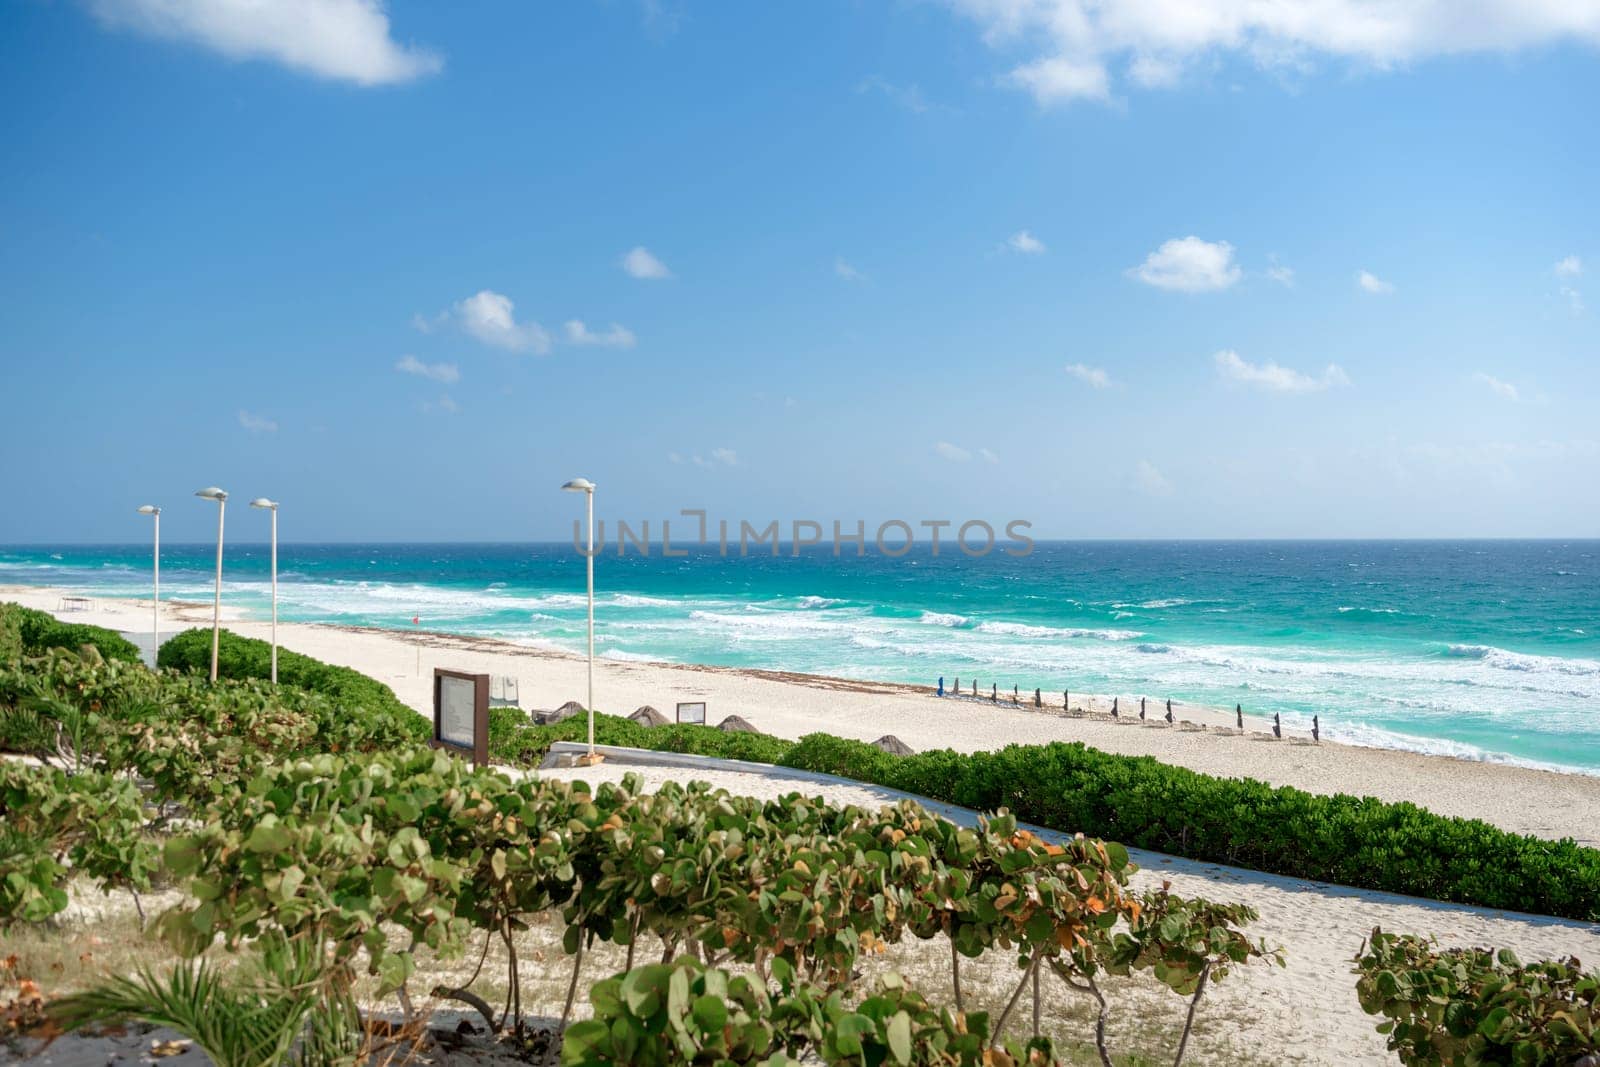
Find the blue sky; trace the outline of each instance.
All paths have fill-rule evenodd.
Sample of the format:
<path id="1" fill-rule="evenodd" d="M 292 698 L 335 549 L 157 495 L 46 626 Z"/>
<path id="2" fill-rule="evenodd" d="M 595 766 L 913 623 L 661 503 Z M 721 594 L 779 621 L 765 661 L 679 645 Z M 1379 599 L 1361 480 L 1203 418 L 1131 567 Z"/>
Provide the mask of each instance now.
<path id="1" fill-rule="evenodd" d="M 731 519 L 1028 519 L 1043 537 L 1600 536 L 1600 218 L 1599 7 L 1484 1 L 1467 20 L 1425 3 L 1283 5 L 1005 0 L 728 5 L 618 0 L 483 5 L 288 0 L 268 13 L 236 0 L 15 0 L 0 7 L 0 282 L 1 542 L 142 540 L 136 504 L 162 503 L 171 539 L 205 539 L 212 513 L 188 494 L 203 484 L 282 499 L 285 539 L 545 539 L 565 536 L 578 502 L 555 487 L 579 473 L 600 483 L 599 514 L 638 521 L 697 507 Z M 265 518 L 240 515 L 237 536 L 265 534 Z"/>

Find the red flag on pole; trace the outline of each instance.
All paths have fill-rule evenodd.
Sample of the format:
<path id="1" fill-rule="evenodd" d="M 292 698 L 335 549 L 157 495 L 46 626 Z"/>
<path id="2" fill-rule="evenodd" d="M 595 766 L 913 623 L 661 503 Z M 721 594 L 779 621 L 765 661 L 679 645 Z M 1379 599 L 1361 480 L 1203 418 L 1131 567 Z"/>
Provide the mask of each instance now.
<path id="1" fill-rule="evenodd" d="M 414 616 L 412 620 L 413 625 L 418 625 L 420 621 L 420 616 Z"/>

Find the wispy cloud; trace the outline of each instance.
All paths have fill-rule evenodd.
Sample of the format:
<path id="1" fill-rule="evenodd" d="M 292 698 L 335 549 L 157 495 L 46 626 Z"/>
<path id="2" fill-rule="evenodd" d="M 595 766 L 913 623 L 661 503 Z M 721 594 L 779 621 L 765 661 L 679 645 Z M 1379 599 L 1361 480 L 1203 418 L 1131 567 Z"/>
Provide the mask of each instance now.
<path id="1" fill-rule="evenodd" d="M 279 428 L 278 423 L 270 418 L 243 410 L 238 411 L 238 421 L 241 427 L 252 433 L 275 433 Z"/>
<path id="2" fill-rule="evenodd" d="M 1295 271 L 1291 268 L 1280 263 L 1276 254 L 1271 254 L 1269 258 L 1269 265 L 1266 271 L 1267 276 L 1272 280 L 1286 287 L 1293 287 L 1295 282 Z"/>
<path id="3" fill-rule="evenodd" d="M 1518 388 L 1513 384 L 1481 371 L 1473 374 L 1473 380 L 1484 385 L 1500 396 L 1514 402 L 1521 400 Z"/>
<path id="4" fill-rule="evenodd" d="M 1581 293 L 1572 282 L 1583 273 L 1583 263 L 1577 255 L 1568 255 L 1555 264 L 1553 272 L 1557 278 L 1565 280 L 1558 287 L 1559 294 L 1567 301 L 1569 307 L 1574 314 L 1582 314 L 1585 306 Z"/>
<path id="5" fill-rule="evenodd" d="M 430 414 L 437 412 L 449 415 L 459 414 L 460 409 L 458 403 L 448 394 L 441 393 L 435 401 L 423 401 L 422 410 Z"/>
<path id="6" fill-rule="evenodd" d="M 1047 251 L 1046 245 L 1031 234 L 1028 230 L 1024 229 L 1012 235 L 1007 241 L 1007 246 L 1012 250 L 1021 254 L 1034 255 L 1040 255 Z"/>
<path id="7" fill-rule="evenodd" d="M 999 456 L 993 451 L 986 447 L 978 449 L 978 456 L 985 462 L 991 464 L 998 464 L 1000 461 Z"/>
<path id="8" fill-rule="evenodd" d="M 446 384 L 455 384 L 461 379 L 457 364 L 446 362 L 426 363 L 409 354 L 402 357 L 394 366 L 397 371 L 430 379 Z"/>
<path id="9" fill-rule="evenodd" d="M 1367 270 L 1363 269 L 1356 273 L 1356 283 L 1365 292 L 1376 295 L 1386 295 L 1391 294 L 1396 290 L 1394 285 L 1379 278 Z"/>
<path id="10" fill-rule="evenodd" d="M 567 342 L 574 345 L 620 348 L 633 348 L 636 342 L 636 337 L 629 329 L 613 322 L 608 329 L 598 332 L 592 331 L 580 320 L 568 320 L 564 325 Z"/>
<path id="11" fill-rule="evenodd" d="M 1167 241 L 1147 256 L 1143 263 L 1127 272 L 1131 277 L 1158 288 L 1188 292 L 1216 291 L 1228 288 L 1237 282 L 1242 274 L 1234 259 L 1234 248 L 1229 242 L 1209 242 L 1192 235 Z"/>
<path id="12" fill-rule="evenodd" d="M 896 84 L 876 74 L 860 80 L 855 90 L 858 94 L 871 93 L 880 94 L 905 110 L 918 114 L 929 112 L 931 106 L 920 89 L 916 84 Z"/>
<path id="13" fill-rule="evenodd" d="M 389 20 L 381 0 L 274 0 L 270 4 L 249 0 L 90 0 L 89 8 L 100 23 L 110 28 L 127 29 L 152 37 L 189 42 L 236 60 L 268 60 L 313 76 L 370 87 L 407 82 L 439 71 L 444 64 L 436 53 L 398 43 L 391 37 Z"/>
<path id="14" fill-rule="evenodd" d="M 1067 374 L 1097 389 L 1103 389 L 1112 385 L 1112 381 L 1107 371 L 1101 368 L 1091 367 L 1082 363 L 1068 364 L 1064 369 Z"/>
<path id="15" fill-rule="evenodd" d="M 1183 3 L 1108 3 L 1101 0 L 943 0 L 951 9 L 973 20 L 990 46 L 1025 57 L 997 80 L 1030 92 L 1039 104 L 1116 100 L 1112 72 L 1120 70 L 1133 85 L 1146 89 L 1180 86 L 1185 70 L 1217 57 L 1238 57 L 1267 70 L 1312 70 L 1319 61 L 1333 61 L 1355 69 L 1388 70 L 1437 56 L 1479 53 L 1506 53 L 1567 40 L 1595 43 L 1594 9 L 1587 3 L 1529 3 L 1525 0 L 1480 0 L 1466 19 L 1454 5 L 1418 2 L 1373 3 L 1368 0 L 1321 0 L 1315 3 L 1241 3 L 1236 0 L 1187 0 Z"/>
<path id="16" fill-rule="evenodd" d="M 866 280 L 865 275 L 841 257 L 835 259 L 834 270 L 837 277 L 848 282 L 861 282 Z"/>
<path id="17" fill-rule="evenodd" d="M 720 447 L 710 450 L 709 457 L 698 454 L 692 455 L 692 461 L 695 466 L 705 469 L 737 466 L 738 458 L 736 451 L 730 448 Z M 682 457 L 677 452 L 669 453 L 669 461 L 676 463 L 682 463 Z"/>
<path id="18" fill-rule="evenodd" d="M 621 266 L 626 273 L 635 278 L 645 280 L 660 280 L 672 278 L 672 273 L 663 262 L 643 246 L 636 246 L 621 257 Z"/>
<path id="19" fill-rule="evenodd" d="M 934 449 L 937 454 L 946 459 L 955 462 L 967 462 L 971 460 L 972 456 L 971 452 L 966 449 L 945 441 L 935 443 Z"/>
<path id="20" fill-rule="evenodd" d="M 1218 372 L 1226 379 L 1272 392 L 1301 393 L 1321 391 L 1336 386 L 1348 386 L 1351 380 L 1338 364 L 1329 364 L 1320 375 L 1315 377 L 1277 364 L 1271 361 L 1260 364 L 1249 363 L 1232 350 L 1222 350 L 1215 354 L 1214 359 Z"/>
<path id="21" fill-rule="evenodd" d="M 535 321 L 518 322 L 515 316 L 515 304 L 508 296 L 489 290 L 484 290 L 454 305 L 455 314 L 463 329 L 482 343 L 511 351 L 544 354 L 549 352 L 551 345 L 549 334 Z"/>
<path id="22" fill-rule="evenodd" d="M 1174 487 L 1170 480 L 1152 463 L 1145 459 L 1141 459 L 1134 470 L 1133 479 L 1133 487 L 1144 494 L 1154 497 L 1166 497 L 1172 495 Z"/>

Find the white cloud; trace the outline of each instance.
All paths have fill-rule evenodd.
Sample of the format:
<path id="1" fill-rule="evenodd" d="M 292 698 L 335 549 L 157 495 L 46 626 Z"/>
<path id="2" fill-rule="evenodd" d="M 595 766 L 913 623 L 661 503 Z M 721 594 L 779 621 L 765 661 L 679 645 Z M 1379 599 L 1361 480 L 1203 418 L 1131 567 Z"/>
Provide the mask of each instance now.
<path id="1" fill-rule="evenodd" d="M 264 59 L 319 77 L 367 86 L 402 83 L 439 71 L 444 64 L 438 56 L 426 50 L 399 44 L 392 38 L 383 0 L 96 0 L 91 0 L 90 9 L 104 26 L 129 29 L 154 37 L 192 42 L 235 60 Z"/>
<path id="2" fill-rule="evenodd" d="M 1583 269 L 1581 258 L 1576 255 L 1568 255 L 1556 263 L 1553 270 L 1557 277 L 1568 278 L 1580 276 Z"/>
<path id="3" fill-rule="evenodd" d="M 1272 280 L 1287 287 L 1293 287 L 1295 282 L 1295 271 L 1291 268 L 1280 263 L 1277 256 L 1274 254 L 1269 256 L 1269 265 L 1266 272 L 1267 276 Z"/>
<path id="4" fill-rule="evenodd" d="M 1046 245 L 1032 235 L 1028 230 L 1024 229 L 1011 236 L 1006 243 L 1012 250 L 1023 254 L 1036 255 L 1042 254 L 1047 251 Z"/>
<path id="5" fill-rule="evenodd" d="M 451 415 L 459 413 L 460 407 L 454 399 L 447 394 L 440 394 L 436 401 L 423 401 L 422 410 L 426 413 L 442 412 Z"/>
<path id="6" fill-rule="evenodd" d="M 1129 275 L 1158 288 L 1189 292 L 1215 291 L 1228 288 L 1238 281 L 1242 272 L 1235 262 L 1233 246 L 1225 241 L 1212 243 L 1191 235 L 1166 241 L 1139 266 L 1128 271 Z"/>
<path id="7" fill-rule="evenodd" d="M 874 75 L 863 79 L 856 87 L 856 93 L 878 92 L 905 109 L 914 113 L 923 114 L 931 107 L 916 84 L 903 85 L 895 84 L 880 76 Z"/>
<path id="8" fill-rule="evenodd" d="M 935 452 L 945 459 L 957 462 L 967 462 L 971 460 L 972 456 L 968 450 L 947 442 L 941 441 L 935 445 Z"/>
<path id="9" fill-rule="evenodd" d="M 737 453 L 732 449 L 723 447 L 710 450 L 709 459 L 701 455 L 697 454 L 692 457 L 692 462 L 699 467 L 709 469 L 721 466 L 734 466 L 738 463 Z M 680 462 L 682 457 L 671 460 L 675 462 Z M 668 458 L 678 455 L 675 453 L 671 453 Z"/>
<path id="10" fill-rule="evenodd" d="M 680 464 L 684 461 L 682 456 L 679 452 L 672 451 L 667 454 L 667 458 L 670 463 L 676 464 Z"/>
<path id="11" fill-rule="evenodd" d="M 1220 374 L 1230 380 L 1273 392 L 1305 393 L 1325 390 L 1331 387 L 1350 385 L 1350 379 L 1344 370 L 1336 364 L 1329 364 L 1319 377 L 1313 377 L 1302 372 L 1281 366 L 1271 361 L 1261 364 L 1253 364 L 1243 360 L 1234 350 L 1223 350 L 1215 353 L 1214 360 Z"/>
<path id="12" fill-rule="evenodd" d="M 1515 385 L 1502 380 L 1483 372 L 1476 372 L 1473 376 L 1473 380 L 1486 386 L 1494 392 L 1504 398 L 1514 402 L 1520 399 L 1519 391 Z"/>
<path id="13" fill-rule="evenodd" d="M 977 453 L 984 461 L 990 464 L 998 464 L 1000 460 L 997 454 L 988 448 L 980 448 Z"/>
<path id="14" fill-rule="evenodd" d="M 581 320 L 573 319 L 565 323 L 565 332 L 568 343 L 581 346 L 592 346 L 622 348 L 633 348 L 636 342 L 636 337 L 630 330 L 614 322 L 607 330 L 600 332 L 591 331 Z"/>
<path id="15" fill-rule="evenodd" d="M 635 278 L 647 280 L 658 280 L 672 278 L 672 273 L 664 263 L 643 246 L 637 246 L 621 256 L 621 264 L 626 273 Z"/>
<path id="16" fill-rule="evenodd" d="M 1028 90 L 1041 105 L 1045 105 L 1078 98 L 1104 100 L 1109 98 L 1109 81 L 1104 66 L 1094 61 L 1085 62 L 1061 56 L 1053 56 L 1016 67 L 1004 79 L 1008 84 Z"/>
<path id="17" fill-rule="evenodd" d="M 1172 494 L 1173 486 L 1168 478 L 1148 460 L 1140 459 L 1134 473 L 1134 487 L 1145 494 L 1155 497 L 1166 497 Z"/>
<path id="18" fill-rule="evenodd" d="M 1385 295 L 1393 293 L 1395 289 L 1394 285 L 1379 278 L 1363 268 L 1357 272 L 1356 279 L 1358 286 L 1366 292 L 1377 295 Z"/>
<path id="19" fill-rule="evenodd" d="M 1000 80 L 1031 92 L 1041 105 L 1080 99 L 1111 100 L 1112 69 L 1121 68 L 1131 82 L 1146 89 L 1178 85 L 1185 68 L 1193 61 L 1231 53 L 1267 70 L 1313 70 L 1319 60 L 1339 61 L 1357 69 L 1385 70 L 1438 56 L 1486 52 L 1501 53 L 1568 40 L 1600 46 L 1600 16 L 1592 0 L 1477 0 L 1466 13 L 1459 6 L 1431 0 L 1318 0 L 1298 3 L 1236 0 L 944 0 L 948 6 L 976 23 L 991 46 L 1026 56 Z"/>
<path id="20" fill-rule="evenodd" d="M 411 355 L 406 355 L 394 365 L 397 371 L 427 378 L 446 384 L 455 384 L 461 379 L 457 364 L 445 362 L 430 364 L 424 362 Z"/>
<path id="21" fill-rule="evenodd" d="M 1574 314 L 1582 314 L 1585 306 L 1580 291 L 1570 286 L 1560 286 L 1559 291 L 1560 295 L 1567 300 L 1570 308 Z"/>
<path id="22" fill-rule="evenodd" d="M 254 414 L 241 409 L 238 413 L 238 420 L 241 427 L 253 433 L 269 433 L 276 432 L 279 428 L 276 421 L 258 414 Z"/>
<path id="23" fill-rule="evenodd" d="M 834 271 L 837 277 L 850 282 L 858 282 L 865 281 L 865 276 L 853 266 L 842 258 L 836 258 L 834 265 Z"/>
<path id="24" fill-rule="evenodd" d="M 549 334 L 535 321 L 518 323 L 514 314 L 514 302 L 506 296 L 487 289 L 455 304 L 455 313 L 463 329 L 469 334 L 483 343 L 512 351 L 531 351 L 537 354 L 547 354 L 551 345 Z"/>
<path id="25" fill-rule="evenodd" d="M 1097 389 L 1103 389 L 1109 387 L 1112 383 L 1107 371 L 1101 368 L 1091 367 L 1082 363 L 1068 364 L 1064 369 L 1066 373 Z"/>

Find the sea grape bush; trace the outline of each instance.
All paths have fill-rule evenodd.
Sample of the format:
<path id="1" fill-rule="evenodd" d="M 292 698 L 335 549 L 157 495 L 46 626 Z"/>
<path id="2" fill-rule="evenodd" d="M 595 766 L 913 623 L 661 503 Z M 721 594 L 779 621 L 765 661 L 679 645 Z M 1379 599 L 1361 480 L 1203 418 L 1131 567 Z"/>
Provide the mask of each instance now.
<path id="1" fill-rule="evenodd" d="M 324 695 L 347 716 L 374 722 L 382 721 L 401 737 L 416 742 L 429 736 L 426 720 L 398 698 L 389 686 L 350 668 L 330 664 L 280 647 L 278 654 L 278 678 L 281 685 L 295 687 Z M 219 636 L 218 673 L 220 678 L 265 680 L 270 678 L 271 646 L 267 641 L 248 639 L 223 629 Z M 161 669 L 210 673 L 211 637 L 199 629 L 182 632 L 161 645 L 156 663 Z"/>
<path id="2" fill-rule="evenodd" d="M 962 956 L 1004 949 L 1024 958 L 1023 982 L 1044 966 L 1101 1004 L 1102 1059 L 1105 1002 L 1096 985 L 1099 972 L 1207 967 L 1215 980 L 1234 962 L 1272 955 L 1237 930 L 1254 912 L 1131 892 L 1126 850 L 1082 837 L 1056 845 L 1027 834 L 1003 811 L 974 829 L 957 827 L 908 802 L 871 811 L 792 796 L 769 802 L 673 783 L 641 796 L 635 776 L 592 792 L 583 783 L 508 778 L 429 749 L 349 757 L 327 755 L 263 768 L 243 789 L 208 808 L 202 828 L 174 836 L 164 851 L 169 871 L 186 883 L 192 898 L 164 915 L 160 930 L 176 951 L 193 956 L 218 938 L 233 946 L 273 931 L 328 940 L 336 963 L 353 966 L 362 952 L 384 991 L 403 989 L 422 945 L 446 958 L 461 952 L 473 931 L 501 937 L 512 951 L 508 981 L 514 1013 L 521 1014 L 513 933 L 542 914 L 561 916 L 576 989 L 586 947 L 604 939 L 636 949 L 647 936 L 668 959 L 682 949 L 828 995 L 854 986 L 860 960 L 903 938 L 948 934 Z"/>
<path id="3" fill-rule="evenodd" d="M 68 866 L 108 887 L 125 884 L 142 889 L 151 863 L 140 850 L 147 832 L 182 814 L 194 816 L 236 795 L 242 783 L 273 762 L 316 751 L 392 749 L 410 736 L 390 715 L 345 711 L 326 696 L 255 681 L 208 683 L 204 677 L 148 670 L 136 663 L 103 659 L 93 647 L 78 652 L 49 648 L 41 655 L 0 664 L 0 750 L 37 758 L 48 766 L 11 781 L 0 815 L 0 882 L 9 887 L 0 898 L 0 921 L 44 918 L 66 906 L 65 883 Z M 5 773 L 17 775 L 20 764 L 4 762 Z"/>
<path id="4" fill-rule="evenodd" d="M 95 773 L 68 775 L 60 769 L 0 760 L 0 928 L 17 921 L 38 922 L 55 914 L 67 905 L 66 881 L 71 871 L 83 872 L 108 890 L 119 887 L 146 889 L 159 861 L 158 851 L 144 836 L 145 815 L 141 795 L 130 779 Z"/>
<path id="5" fill-rule="evenodd" d="M 1078 743 L 1008 746 L 997 751 L 965 753 L 942 750 L 898 757 L 866 743 L 813 733 L 794 743 L 761 737 L 765 752 L 744 757 L 862 780 L 978 810 L 1008 809 L 1032 824 L 1075 830 L 1166 853 L 1270 872 L 1440 900 L 1593 921 L 1600 920 L 1600 850 L 1501 830 L 1483 821 L 1440 816 L 1414 805 L 1346 795 L 1319 795 L 1249 779 L 1217 778 L 1143 757 L 1109 754 Z M 596 715 L 598 743 L 721 755 L 726 734 L 708 727 L 646 727 L 612 716 Z M 580 739 L 582 724 L 523 728 L 514 732 L 516 753 L 541 756 L 553 741 Z"/>
<path id="6" fill-rule="evenodd" d="M 1376 927 L 1355 960 L 1358 999 L 1366 1013 L 1384 1017 L 1377 1030 L 1388 1037 L 1388 1047 L 1409 1067 L 1492 1064 L 1590 1066 L 1600 1063 L 1600 972 L 1583 970 L 1578 960 L 1541 961 L 1524 965 L 1510 950 L 1466 949 L 1440 950 L 1432 939 L 1386 933 Z"/>
<path id="7" fill-rule="evenodd" d="M 140 661 L 139 648 L 115 631 L 100 627 L 62 622 L 45 612 L 26 608 L 14 603 L 0 603 L 0 662 L 18 659 L 27 654 L 36 654 L 52 648 L 78 649 L 86 645 L 95 647 L 104 658 L 136 663 Z"/>
<path id="8" fill-rule="evenodd" d="M 777 966 L 782 975 L 775 992 L 746 976 L 729 973 L 686 956 L 667 964 L 644 965 L 595 984 L 590 991 L 594 1017 L 567 1027 L 560 1060 L 565 1067 L 635 1064 L 645 1067 L 710 1063 L 783 1067 L 809 1061 L 827 1064 L 882 1064 L 912 1067 L 1010 1067 L 1022 1064 L 1051 1067 L 1057 1063 L 1048 1039 L 1036 1039 L 1023 1048 L 991 1049 L 988 1015 L 934 1008 L 895 973 L 884 975 L 868 996 L 851 1006 L 839 990 L 829 992 L 796 981 L 793 972 Z"/>

